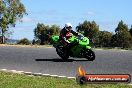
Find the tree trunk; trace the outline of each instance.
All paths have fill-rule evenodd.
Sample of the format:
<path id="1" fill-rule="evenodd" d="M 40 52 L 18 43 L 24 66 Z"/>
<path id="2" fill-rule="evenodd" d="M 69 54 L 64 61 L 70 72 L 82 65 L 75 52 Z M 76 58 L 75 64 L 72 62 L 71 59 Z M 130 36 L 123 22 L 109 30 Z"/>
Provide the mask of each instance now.
<path id="1" fill-rule="evenodd" d="M 6 43 L 5 42 L 4 32 L 2 28 L 2 44 Z"/>

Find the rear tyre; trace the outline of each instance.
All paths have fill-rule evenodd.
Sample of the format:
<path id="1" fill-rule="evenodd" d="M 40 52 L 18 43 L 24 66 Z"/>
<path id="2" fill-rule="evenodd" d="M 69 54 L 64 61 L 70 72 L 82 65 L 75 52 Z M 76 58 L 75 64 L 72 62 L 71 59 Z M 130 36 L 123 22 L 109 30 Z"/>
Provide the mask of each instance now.
<path id="1" fill-rule="evenodd" d="M 57 49 L 56 47 L 56 50 L 57 54 L 64 60 L 68 60 L 69 56 L 68 53 L 67 54 L 63 48 L 62 46 L 61 48 Z"/>
<path id="2" fill-rule="evenodd" d="M 91 61 L 95 60 L 95 53 L 90 49 L 86 49 L 84 53 L 86 60 L 87 58 L 90 62 Z"/>

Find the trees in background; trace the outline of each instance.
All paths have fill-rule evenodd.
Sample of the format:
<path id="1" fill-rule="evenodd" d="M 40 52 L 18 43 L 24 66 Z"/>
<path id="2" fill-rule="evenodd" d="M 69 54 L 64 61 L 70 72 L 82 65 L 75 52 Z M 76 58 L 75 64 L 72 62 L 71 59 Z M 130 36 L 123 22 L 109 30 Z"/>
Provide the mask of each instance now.
<path id="1" fill-rule="evenodd" d="M 50 42 L 50 37 L 53 35 L 59 35 L 60 31 L 60 27 L 56 25 L 50 25 L 52 26 L 41 24 L 43 23 L 38 23 L 36 28 L 34 30 L 34 34 L 36 39 L 39 40 L 40 40 L 40 45 L 49 44 Z"/>
<path id="2" fill-rule="evenodd" d="M 115 28 L 115 32 L 114 34 L 110 32 L 106 31 L 100 31 L 99 29 L 99 25 L 97 25 L 95 21 L 86 21 L 86 19 L 83 23 L 79 23 L 79 24 L 76 28 L 77 32 L 79 32 L 83 34 L 91 40 L 90 43 L 90 45 L 94 45 L 96 47 L 118 47 L 127 48 L 132 47 L 132 35 L 131 37 L 132 31 L 132 27 L 129 29 L 127 25 L 121 20 L 118 25 L 116 29 Z M 45 44 L 49 44 L 50 42 L 50 37 L 53 35 L 59 35 L 60 31 L 60 27 L 56 25 L 51 25 L 51 26 L 38 23 L 36 29 L 35 27 L 34 32 L 35 38 L 38 40 L 36 41 L 40 40 L 40 44 L 42 45 Z"/>
<path id="3" fill-rule="evenodd" d="M 123 24 L 125 23 L 121 20 L 118 25 L 116 29 L 115 30 L 115 34 L 112 36 L 111 43 L 112 46 L 117 47 L 127 48 L 132 47 L 132 37 L 129 31 L 129 29 L 127 25 L 125 24 Z"/>
<path id="4" fill-rule="evenodd" d="M 95 21 L 90 22 L 90 21 L 85 20 L 83 23 L 79 23 L 79 24 L 76 28 L 77 32 L 79 32 L 83 34 L 84 34 L 84 36 L 91 38 L 89 39 L 94 39 L 99 31 L 99 27 L 96 23 Z"/>
<path id="5" fill-rule="evenodd" d="M 81 32 L 83 34 L 91 40 L 90 43 L 96 45 L 94 46 L 105 47 L 118 47 L 127 48 L 132 47 L 132 25 L 130 29 L 129 30 L 128 26 L 121 20 L 118 25 L 116 29 L 115 30 L 115 34 L 113 34 L 107 31 L 100 31 L 99 29 L 99 25 L 97 25 L 95 21 L 89 21 L 85 20 L 83 23 L 79 23 L 79 24 L 76 28 L 77 32 Z M 26 10 L 24 6 L 21 2 L 20 0 L 0 0 L 0 41 L 1 39 L 2 43 L 5 43 L 5 35 L 9 35 L 10 34 L 8 28 L 11 26 L 15 27 L 15 25 L 16 21 L 21 19 L 26 13 Z M 50 39 L 52 35 L 59 35 L 60 31 L 60 27 L 57 25 L 51 25 L 51 26 L 40 23 L 38 23 L 36 28 L 34 30 L 35 40 L 36 38 L 38 43 L 40 42 L 41 45 L 48 44 L 50 44 Z M 22 39 L 22 42 L 29 41 L 26 39 Z"/>
<path id="6" fill-rule="evenodd" d="M 41 41 L 40 44 L 43 45 L 46 40 L 47 42 L 48 38 L 48 32 L 49 26 L 47 25 L 42 24 L 38 23 L 36 29 L 35 27 L 34 32 L 35 38 L 40 40 Z"/>
<path id="7" fill-rule="evenodd" d="M 13 26 L 14 27 L 17 20 L 21 19 L 23 16 L 24 15 L 26 14 L 26 10 L 24 6 L 20 1 L 21 0 L 0 0 L 0 32 L 2 36 L 2 43 L 5 43 L 4 38 L 5 38 L 5 34 L 8 30 L 9 26 Z"/>
<path id="8" fill-rule="evenodd" d="M 26 38 L 24 38 L 20 40 L 16 43 L 19 44 L 24 45 L 28 45 L 32 43 Z"/>
<path id="9" fill-rule="evenodd" d="M 97 34 L 99 31 L 99 25 L 97 25 L 95 21 L 90 22 L 90 21 L 85 20 L 83 23 L 79 23 L 79 24 L 76 28 L 77 32 L 83 33 L 82 34 L 90 39 L 90 45 L 92 45 L 92 47 L 97 36 Z"/>
<path id="10" fill-rule="evenodd" d="M 111 47 L 111 43 L 112 33 L 107 31 L 99 31 L 96 36 L 97 36 L 95 40 L 95 43 L 96 47 Z"/>

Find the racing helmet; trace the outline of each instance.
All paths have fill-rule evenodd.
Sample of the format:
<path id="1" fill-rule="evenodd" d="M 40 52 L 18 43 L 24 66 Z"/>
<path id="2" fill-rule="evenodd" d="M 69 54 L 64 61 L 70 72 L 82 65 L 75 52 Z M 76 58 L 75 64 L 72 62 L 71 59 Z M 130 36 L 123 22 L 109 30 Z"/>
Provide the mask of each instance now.
<path id="1" fill-rule="evenodd" d="M 70 31 L 72 28 L 72 24 L 70 23 L 66 23 L 65 25 L 65 29 L 68 31 Z"/>

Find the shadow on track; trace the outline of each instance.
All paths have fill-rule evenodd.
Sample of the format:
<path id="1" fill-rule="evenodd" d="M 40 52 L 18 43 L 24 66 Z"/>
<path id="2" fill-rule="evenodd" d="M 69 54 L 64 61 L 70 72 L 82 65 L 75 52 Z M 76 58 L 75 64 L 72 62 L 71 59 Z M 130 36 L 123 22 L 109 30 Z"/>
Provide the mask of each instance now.
<path id="1" fill-rule="evenodd" d="M 72 59 L 64 60 L 57 58 L 53 58 L 51 59 L 35 59 L 35 61 L 46 61 L 59 62 L 73 62 L 74 61 L 78 62 L 85 61 L 89 61 L 87 60 L 78 60 Z"/>

